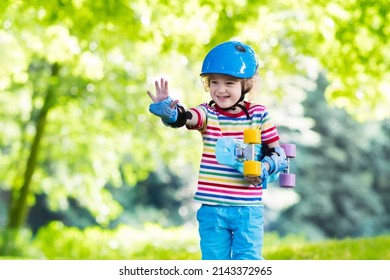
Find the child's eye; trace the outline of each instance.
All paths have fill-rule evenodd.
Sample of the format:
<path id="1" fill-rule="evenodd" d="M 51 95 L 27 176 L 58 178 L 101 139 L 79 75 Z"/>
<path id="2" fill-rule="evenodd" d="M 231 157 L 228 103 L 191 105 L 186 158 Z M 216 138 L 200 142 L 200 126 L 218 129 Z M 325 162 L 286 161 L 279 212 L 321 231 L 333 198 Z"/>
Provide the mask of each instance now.
<path id="1" fill-rule="evenodd" d="M 237 83 L 233 81 L 228 81 L 227 84 L 230 85 L 235 85 Z"/>

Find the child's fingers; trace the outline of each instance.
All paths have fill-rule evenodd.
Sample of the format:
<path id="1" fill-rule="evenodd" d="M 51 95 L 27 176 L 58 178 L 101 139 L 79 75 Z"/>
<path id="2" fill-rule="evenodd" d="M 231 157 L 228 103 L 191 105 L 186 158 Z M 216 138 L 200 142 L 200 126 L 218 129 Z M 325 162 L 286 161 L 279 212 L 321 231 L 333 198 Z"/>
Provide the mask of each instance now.
<path id="1" fill-rule="evenodd" d="M 168 92 L 168 82 L 166 79 L 164 82 L 164 79 L 161 79 L 161 84 L 163 85 L 163 89 L 167 92 Z"/>
<path id="2" fill-rule="evenodd" d="M 156 99 L 156 98 L 148 89 L 147 93 L 152 100 L 154 103 Z"/>
<path id="3" fill-rule="evenodd" d="M 245 179 L 250 182 L 250 183 L 254 185 L 257 185 L 263 182 L 262 181 L 260 178 L 260 177 L 245 176 Z"/>
<path id="4" fill-rule="evenodd" d="M 148 89 L 147 92 L 147 93 L 154 103 L 159 102 L 166 99 L 169 95 L 168 86 L 168 81 L 167 81 L 162 78 L 161 77 L 160 82 L 157 80 L 156 79 L 155 84 L 156 96 L 152 94 Z M 177 100 L 176 100 L 172 102 L 173 103 L 169 106 L 173 109 L 179 101 Z"/>
<path id="5" fill-rule="evenodd" d="M 160 86 L 158 82 L 159 81 L 155 81 L 155 84 L 156 92 L 159 92 L 160 90 Z"/>

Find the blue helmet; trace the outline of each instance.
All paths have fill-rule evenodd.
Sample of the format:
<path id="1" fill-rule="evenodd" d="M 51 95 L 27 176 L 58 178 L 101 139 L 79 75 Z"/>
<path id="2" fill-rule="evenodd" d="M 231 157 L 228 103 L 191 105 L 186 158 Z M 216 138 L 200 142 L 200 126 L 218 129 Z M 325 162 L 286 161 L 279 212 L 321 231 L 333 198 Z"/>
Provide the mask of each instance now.
<path id="1" fill-rule="evenodd" d="M 255 75 L 258 67 L 258 63 L 256 55 L 253 49 L 249 46 L 241 42 L 235 41 L 229 41 L 220 44 L 214 47 L 206 56 L 203 62 L 201 73 L 201 76 L 208 74 L 223 74 L 228 75 L 239 78 L 250 78 Z"/>

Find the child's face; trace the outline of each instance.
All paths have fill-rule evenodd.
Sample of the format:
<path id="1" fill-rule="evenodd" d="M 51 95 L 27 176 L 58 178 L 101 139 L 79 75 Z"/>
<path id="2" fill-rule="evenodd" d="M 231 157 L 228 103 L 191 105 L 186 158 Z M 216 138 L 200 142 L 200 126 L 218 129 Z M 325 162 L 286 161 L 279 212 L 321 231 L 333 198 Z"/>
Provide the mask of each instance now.
<path id="1" fill-rule="evenodd" d="M 232 106 L 240 99 L 242 90 L 242 86 L 241 79 L 235 78 L 231 76 L 218 74 L 212 74 L 209 79 L 209 83 L 210 93 L 212 100 L 221 108 L 228 108 Z"/>

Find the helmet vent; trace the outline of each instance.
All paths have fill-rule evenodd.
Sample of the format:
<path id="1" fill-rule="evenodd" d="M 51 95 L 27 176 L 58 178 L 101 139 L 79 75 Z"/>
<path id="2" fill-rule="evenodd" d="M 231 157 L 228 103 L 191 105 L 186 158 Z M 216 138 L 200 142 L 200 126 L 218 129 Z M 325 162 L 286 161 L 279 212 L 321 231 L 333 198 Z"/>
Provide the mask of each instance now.
<path id="1" fill-rule="evenodd" d="M 241 45 L 236 45 L 235 48 L 237 50 L 240 52 L 246 52 L 245 48 Z"/>

